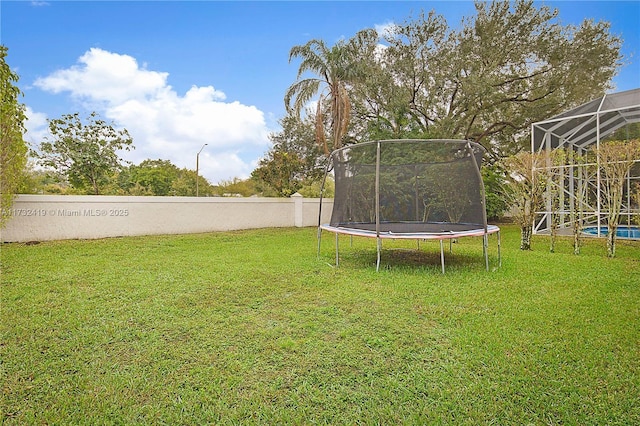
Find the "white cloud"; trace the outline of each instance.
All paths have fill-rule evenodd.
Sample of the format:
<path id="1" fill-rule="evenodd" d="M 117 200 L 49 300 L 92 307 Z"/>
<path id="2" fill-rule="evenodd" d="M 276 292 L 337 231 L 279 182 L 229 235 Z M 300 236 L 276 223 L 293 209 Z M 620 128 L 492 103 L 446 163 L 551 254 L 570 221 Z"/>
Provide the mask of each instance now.
<path id="1" fill-rule="evenodd" d="M 155 159 L 167 159 L 179 167 L 195 168 L 196 155 L 204 143 L 209 144 L 200 157 L 200 172 L 213 183 L 237 177 L 248 177 L 257 160 L 269 147 L 268 133 L 263 112 L 252 106 L 243 105 L 238 102 L 226 102 L 226 95 L 212 86 L 199 87 L 193 86 L 183 95 L 178 94 L 168 83 L 168 73 L 149 70 L 139 64 L 134 57 L 92 48 L 79 58 L 77 64 L 67 69 L 59 70 L 46 77 L 36 80 L 34 85 L 42 90 L 54 93 L 68 93 L 74 98 L 97 110 L 103 117 L 114 121 L 116 125 L 127 129 L 133 138 L 136 149 L 126 154 L 127 159 L 136 163 L 148 158 Z"/>
<path id="2" fill-rule="evenodd" d="M 35 148 L 44 138 L 48 134 L 47 119 L 46 114 L 33 111 L 30 107 L 27 106 L 25 112 L 27 119 L 24 123 L 26 133 L 24 137 L 25 141 L 29 143 L 32 148 Z"/>
<path id="3" fill-rule="evenodd" d="M 72 96 L 82 99 L 105 102 L 111 105 L 116 105 L 130 99 L 140 99 L 157 96 L 158 92 L 171 89 L 166 82 L 169 73 L 150 71 L 139 67 L 136 60 L 131 56 L 112 53 L 96 48 L 92 48 L 78 59 L 79 64 L 67 69 L 59 70 L 46 77 L 37 79 L 34 84 L 37 88 L 54 93 L 70 92 Z"/>

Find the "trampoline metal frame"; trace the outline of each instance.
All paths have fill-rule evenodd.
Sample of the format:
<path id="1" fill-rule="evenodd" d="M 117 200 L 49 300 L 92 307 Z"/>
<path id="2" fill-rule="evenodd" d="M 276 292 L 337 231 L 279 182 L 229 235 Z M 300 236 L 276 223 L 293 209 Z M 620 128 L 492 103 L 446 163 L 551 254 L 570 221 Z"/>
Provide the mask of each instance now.
<path id="1" fill-rule="evenodd" d="M 495 233 L 497 236 L 497 244 L 498 266 L 501 267 L 501 242 L 500 227 L 493 225 L 488 225 L 486 231 L 483 229 L 477 229 L 459 232 L 421 233 L 400 233 L 368 231 L 359 229 L 343 227 L 337 227 L 326 224 L 318 226 L 318 256 L 320 255 L 321 241 L 321 232 L 324 230 L 335 234 L 335 265 L 339 267 L 339 234 L 345 235 L 372 238 L 376 238 L 377 242 L 376 271 L 379 271 L 381 258 L 382 242 L 383 239 L 411 239 L 419 241 L 422 240 L 439 240 L 440 244 L 440 256 L 442 273 L 445 273 L 444 240 L 452 240 L 457 238 L 479 236 L 483 236 L 483 254 L 485 261 L 485 267 L 487 271 L 489 270 L 488 249 L 488 236 Z"/>

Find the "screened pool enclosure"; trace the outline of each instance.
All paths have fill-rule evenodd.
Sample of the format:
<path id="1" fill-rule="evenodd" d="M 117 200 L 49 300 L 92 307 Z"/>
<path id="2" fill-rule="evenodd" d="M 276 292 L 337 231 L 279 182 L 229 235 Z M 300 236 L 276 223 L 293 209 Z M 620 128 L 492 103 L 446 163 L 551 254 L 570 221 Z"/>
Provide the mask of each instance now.
<path id="1" fill-rule="evenodd" d="M 481 236 L 486 269 L 489 269 L 488 251 L 488 234 L 498 233 L 498 258 L 499 254 L 499 227 L 487 225 L 484 189 L 480 169 L 485 148 L 471 141 L 451 140 L 384 140 L 356 144 L 336 150 L 331 154 L 327 174 L 332 173 L 335 180 L 335 194 L 330 223 L 325 224 L 319 223 L 318 234 L 318 250 L 323 229 L 336 234 L 336 264 L 339 264 L 338 235 L 343 234 L 354 236 L 375 238 L 377 242 L 377 254 L 376 269 L 380 268 L 380 257 L 383 239 L 439 240 L 442 273 L 445 267 L 444 240 L 470 236 Z"/>
<path id="2" fill-rule="evenodd" d="M 602 172 L 602 165 L 595 153 L 603 142 L 614 137 L 619 140 L 627 141 L 631 138 L 629 129 L 631 124 L 640 122 L 640 88 L 627 91 L 605 95 L 572 110 L 543 121 L 532 124 L 531 139 L 531 151 L 549 153 L 555 150 L 561 149 L 578 154 L 579 161 L 572 161 L 571 157 L 563 164 L 552 164 L 548 161 L 547 168 L 556 178 L 560 199 L 557 206 L 553 205 L 548 196 L 544 210 L 538 212 L 534 233 L 548 233 L 552 225 L 552 218 L 555 213 L 559 216 L 559 230 L 568 230 L 572 228 L 571 216 L 579 209 L 586 235 L 602 236 L 606 232 L 608 211 L 601 194 L 605 177 Z M 640 191 L 640 158 L 638 158 L 626 178 L 620 224 L 630 228 L 639 225 L 640 207 L 634 197 L 635 191 Z M 631 232 L 620 238 L 634 238 L 635 233 Z"/>

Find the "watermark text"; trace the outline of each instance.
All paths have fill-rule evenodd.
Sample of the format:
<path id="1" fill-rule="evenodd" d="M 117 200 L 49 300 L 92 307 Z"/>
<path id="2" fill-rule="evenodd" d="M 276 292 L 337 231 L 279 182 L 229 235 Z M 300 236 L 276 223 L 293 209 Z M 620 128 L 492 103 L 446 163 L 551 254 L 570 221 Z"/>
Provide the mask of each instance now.
<path id="1" fill-rule="evenodd" d="M 9 215 L 15 217 L 129 217 L 129 209 L 123 208 L 102 208 L 96 209 L 92 208 L 72 209 L 48 209 L 38 208 L 34 209 L 28 208 L 15 208 L 9 210 Z"/>

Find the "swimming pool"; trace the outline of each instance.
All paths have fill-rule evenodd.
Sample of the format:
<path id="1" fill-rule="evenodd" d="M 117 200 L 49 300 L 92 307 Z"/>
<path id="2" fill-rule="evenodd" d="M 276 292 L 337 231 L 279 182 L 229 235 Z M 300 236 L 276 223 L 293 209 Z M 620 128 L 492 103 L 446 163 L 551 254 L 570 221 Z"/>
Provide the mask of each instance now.
<path id="1" fill-rule="evenodd" d="M 619 225 L 616 231 L 616 236 L 619 238 L 640 239 L 640 227 L 636 226 Z M 591 235 L 597 235 L 598 231 L 597 226 L 590 226 L 582 229 L 583 233 Z M 608 228 L 605 226 L 600 228 L 600 234 L 605 237 L 608 233 Z"/>

